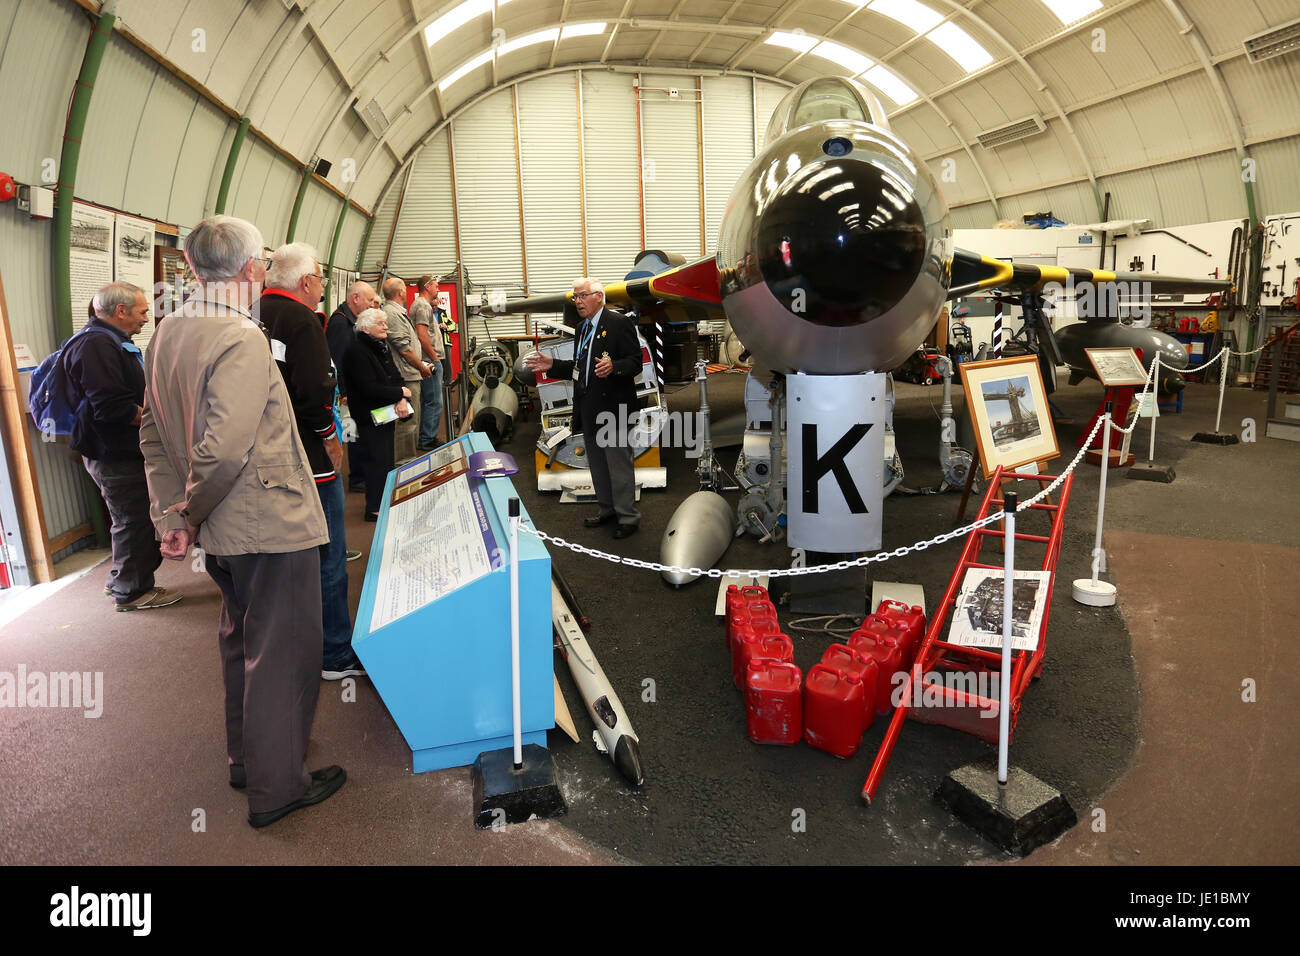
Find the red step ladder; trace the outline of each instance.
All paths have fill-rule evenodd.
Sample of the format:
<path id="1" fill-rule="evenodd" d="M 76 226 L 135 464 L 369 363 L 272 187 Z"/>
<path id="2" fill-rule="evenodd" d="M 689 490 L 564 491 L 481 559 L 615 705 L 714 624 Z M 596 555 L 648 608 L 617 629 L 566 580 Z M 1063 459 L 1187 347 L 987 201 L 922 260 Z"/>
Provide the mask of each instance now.
<path id="1" fill-rule="evenodd" d="M 942 705 L 912 708 L 914 688 L 930 672 L 960 671 L 1001 675 L 1001 651 L 953 644 L 940 639 L 947 625 L 968 568 L 1004 570 L 1004 562 L 981 563 L 980 550 L 986 538 L 1001 542 L 1005 535 L 1000 522 L 970 532 L 944 597 L 930 616 L 930 623 L 902 690 L 901 700 L 894 713 L 862 791 L 863 801 L 872 803 L 904 723 L 909 716 L 922 722 L 942 724 L 996 742 L 998 738 L 998 701 L 944 685 Z M 1041 570 L 1047 571 L 1048 599 L 1040 628 L 1037 648 L 1032 652 L 1013 649 L 1010 690 L 1010 727 L 1014 731 L 1025 688 L 1042 669 L 1051 605 L 1051 595 L 1062 538 L 1064 517 L 1074 476 L 1069 473 L 1059 487 L 1059 503 L 1051 504 L 1050 497 L 1017 514 L 1015 539 L 1017 564 L 1023 566 L 1031 549 L 1043 548 Z M 1019 479 L 1033 481 L 1044 487 L 1057 479 L 1054 475 L 1007 473 L 999 466 L 990 478 L 976 521 L 1004 508 L 1000 490 L 1004 482 Z M 1051 523 L 1047 535 L 1022 532 L 1033 512 L 1045 514 Z"/>

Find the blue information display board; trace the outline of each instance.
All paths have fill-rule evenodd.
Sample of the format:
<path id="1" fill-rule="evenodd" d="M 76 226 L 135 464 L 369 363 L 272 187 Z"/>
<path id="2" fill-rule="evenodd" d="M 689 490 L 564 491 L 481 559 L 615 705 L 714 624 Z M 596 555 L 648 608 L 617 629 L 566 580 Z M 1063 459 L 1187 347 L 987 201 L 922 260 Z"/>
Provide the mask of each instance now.
<path id="1" fill-rule="evenodd" d="M 508 500 L 516 495 L 509 477 L 477 479 L 470 470 L 470 455 L 494 450 L 485 435 L 473 432 L 395 470 L 388 476 L 353 634 L 353 648 L 410 747 L 415 773 L 470 764 L 483 752 L 511 746 L 512 736 Z M 520 644 L 523 743 L 546 746 L 546 731 L 554 726 L 550 559 L 540 539 L 519 533 Z M 522 524 L 532 527 L 525 510 Z"/>

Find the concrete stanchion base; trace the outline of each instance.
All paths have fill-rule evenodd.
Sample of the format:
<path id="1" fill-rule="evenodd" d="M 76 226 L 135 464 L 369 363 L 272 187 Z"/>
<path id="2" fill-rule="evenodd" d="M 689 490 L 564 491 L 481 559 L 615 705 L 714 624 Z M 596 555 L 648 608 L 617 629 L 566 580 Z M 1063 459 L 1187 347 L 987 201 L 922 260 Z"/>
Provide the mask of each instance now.
<path id="1" fill-rule="evenodd" d="M 517 771 L 513 765 L 513 748 L 506 748 L 482 753 L 474 763 L 472 774 L 475 811 L 475 827 L 482 829 L 539 818 L 562 815 L 568 811 L 557 782 L 553 760 L 548 749 L 530 743 L 522 748 L 522 766 Z"/>
<path id="2" fill-rule="evenodd" d="M 1232 434 L 1200 432 L 1195 434 L 1192 439 L 1194 442 L 1218 445 L 1229 445 L 1236 444 L 1240 441 L 1237 436 Z"/>
<path id="3" fill-rule="evenodd" d="M 1152 466 L 1134 466 L 1126 473 L 1129 479 L 1152 481 L 1162 483 L 1172 483 L 1176 476 L 1174 468 L 1170 466 L 1166 467 L 1150 465 Z"/>
<path id="4" fill-rule="evenodd" d="M 1093 582 L 1091 578 L 1077 579 L 1073 582 L 1072 596 L 1075 601 L 1088 606 L 1099 607 L 1107 607 L 1115 605 L 1117 598 L 1117 590 L 1114 585 L 1104 581 Z"/>
<path id="5" fill-rule="evenodd" d="M 948 774 L 935 798 L 950 809 L 957 817 L 1004 850 L 1024 857 L 1038 847 L 1050 842 L 1077 824 L 1077 816 L 1065 797 L 1054 788 L 1019 768 L 1009 767 L 1007 785 L 999 785 L 995 768 L 991 762 L 980 762 L 963 767 Z"/>

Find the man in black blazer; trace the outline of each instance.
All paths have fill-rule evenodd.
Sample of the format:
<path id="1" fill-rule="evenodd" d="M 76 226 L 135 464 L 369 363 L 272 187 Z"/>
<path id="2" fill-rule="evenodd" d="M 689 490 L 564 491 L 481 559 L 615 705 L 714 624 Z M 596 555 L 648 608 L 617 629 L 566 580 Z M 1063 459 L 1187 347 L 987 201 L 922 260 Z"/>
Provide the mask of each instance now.
<path id="1" fill-rule="evenodd" d="M 618 520 L 613 537 L 622 539 L 636 532 L 640 516 L 635 504 L 635 480 L 629 417 L 637 412 L 636 379 L 642 368 L 642 356 L 633 321 L 605 306 L 603 284 L 587 277 L 574 282 L 573 302 L 580 319 L 573 361 L 557 361 L 538 351 L 529 356 L 527 364 L 536 372 L 551 369 L 553 378 L 571 377 L 574 383 L 574 431 L 582 430 L 587 458 L 600 511 L 583 523 L 590 528 Z"/>

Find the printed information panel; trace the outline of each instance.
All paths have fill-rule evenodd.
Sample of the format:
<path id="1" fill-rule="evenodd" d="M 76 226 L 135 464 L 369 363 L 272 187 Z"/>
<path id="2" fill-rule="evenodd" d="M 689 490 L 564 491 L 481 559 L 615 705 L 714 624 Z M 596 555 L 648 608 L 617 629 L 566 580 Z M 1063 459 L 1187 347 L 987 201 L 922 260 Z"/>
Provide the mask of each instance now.
<path id="1" fill-rule="evenodd" d="M 468 476 L 463 474 L 453 480 L 437 485 L 390 507 L 370 628 L 373 632 L 487 574 L 492 568 L 493 555 L 500 556 L 478 492 L 471 489 Z"/>

